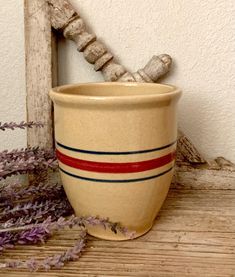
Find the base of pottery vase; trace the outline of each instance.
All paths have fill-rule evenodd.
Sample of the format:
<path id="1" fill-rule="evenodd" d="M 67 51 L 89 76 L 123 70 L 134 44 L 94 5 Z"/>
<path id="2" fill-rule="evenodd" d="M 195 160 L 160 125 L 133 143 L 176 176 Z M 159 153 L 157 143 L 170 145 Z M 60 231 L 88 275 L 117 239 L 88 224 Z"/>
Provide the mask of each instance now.
<path id="1" fill-rule="evenodd" d="M 134 231 L 130 230 L 130 234 L 131 233 L 133 232 L 133 236 L 130 237 L 130 236 L 122 234 L 121 232 L 117 232 L 117 234 L 116 234 L 112 231 L 109 229 L 104 229 L 103 227 L 97 226 L 88 227 L 88 234 L 94 237 L 106 240 L 115 241 L 122 241 L 134 239 L 139 237 L 145 234 L 149 231 L 150 231 L 153 225 L 152 223 L 151 225 L 143 229 L 138 231 Z"/>

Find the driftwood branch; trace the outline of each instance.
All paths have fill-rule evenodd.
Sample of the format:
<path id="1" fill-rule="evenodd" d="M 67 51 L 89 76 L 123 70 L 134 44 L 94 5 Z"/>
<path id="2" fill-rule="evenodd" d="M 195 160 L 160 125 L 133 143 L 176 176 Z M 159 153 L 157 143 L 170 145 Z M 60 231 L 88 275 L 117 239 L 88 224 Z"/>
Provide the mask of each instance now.
<path id="1" fill-rule="evenodd" d="M 78 51 L 83 52 L 84 57 L 89 63 L 94 64 L 94 69 L 97 71 L 101 71 L 106 81 L 135 82 L 148 82 L 150 83 L 155 82 L 162 76 L 168 72 L 172 63 L 170 55 L 164 54 L 157 56 L 153 56 L 146 66 L 134 73 L 128 72 L 123 65 L 119 64 L 114 58 L 113 54 L 109 51 L 105 45 L 96 38 L 95 34 L 89 33 L 86 29 L 85 23 L 69 2 L 65 0 L 47 0 L 50 7 L 51 17 L 51 23 L 53 28 L 63 33 L 65 38 L 72 40 L 76 43 Z M 185 160 L 195 164 L 196 163 L 205 163 L 204 159 L 193 145 L 188 138 L 186 138 L 180 131 L 178 150 L 178 161 Z"/>
<path id="2" fill-rule="evenodd" d="M 51 12 L 51 23 L 54 29 L 61 31 L 66 38 L 72 40 L 76 43 L 78 51 L 83 52 L 84 57 L 89 63 L 94 64 L 94 69 L 97 71 L 101 71 L 106 81 L 139 82 L 156 82 L 157 79 L 169 71 L 172 61 L 170 55 L 164 54 L 157 56 L 153 56 L 146 66 L 134 73 L 128 72 L 124 66 L 115 61 L 114 56 L 103 43 L 96 39 L 96 35 L 88 32 L 83 20 L 73 8 L 68 1 L 62 0 L 48 0 Z"/>
<path id="3" fill-rule="evenodd" d="M 178 146 L 177 161 L 179 162 L 188 161 L 192 164 L 201 164 L 206 163 L 206 161 L 201 155 L 192 143 L 184 134 L 182 131 L 178 130 L 178 135 L 177 148 Z"/>

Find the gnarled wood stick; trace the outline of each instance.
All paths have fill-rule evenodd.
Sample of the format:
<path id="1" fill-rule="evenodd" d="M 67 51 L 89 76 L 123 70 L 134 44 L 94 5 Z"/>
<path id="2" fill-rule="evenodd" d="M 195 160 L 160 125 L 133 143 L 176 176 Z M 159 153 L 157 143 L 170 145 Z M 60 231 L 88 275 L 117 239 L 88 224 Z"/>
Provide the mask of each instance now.
<path id="1" fill-rule="evenodd" d="M 78 51 L 83 52 L 84 57 L 89 63 L 94 64 L 94 70 L 102 72 L 106 81 L 135 82 L 147 82 L 151 83 L 155 82 L 162 76 L 169 71 L 172 61 L 171 56 L 164 54 L 157 56 L 153 56 L 146 66 L 134 73 L 128 72 L 125 67 L 116 62 L 113 55 L 106 47 L 103 43 L 97 40 L 95 35 L 87 32 L 84 21 L 83 20 L 68 1 L 64 0 L 47 0 L 50 7 L 52 28 L 61 31 L 66 38 L 74 41 L 77 45 Z M 180 160 L 183 159 L 191 163 L 204 163 L 205 161 L 190 141 L 181 133 L 179 140 L 178 149 Z"/>
<path id="2" fill-rule="evenodd" d="M 156 82 L 157 79 L 169 71 L 172 61 L 170 55 L 164 54 L 157 56 L 153 56 L 143 69 L 141 69 L 134 73 L 131 73 L 126 70 L 124 66 L 116 62 L 112 53 L 110 53 L 106 46 L 101 42 L 97 40 L 95 35 L 87 32 L 84 21 L 68 2 L 64 0 L 48 0 L 51 11 L 51 21 L 53 28 L 62 32 L 65 37 L 75 42 L 77 46 L 78 51 L 82 52 L 85 58 L 89 63 L 94 64 L 94 70 L 102 72 L 106 81 L 137 82 Z"/>

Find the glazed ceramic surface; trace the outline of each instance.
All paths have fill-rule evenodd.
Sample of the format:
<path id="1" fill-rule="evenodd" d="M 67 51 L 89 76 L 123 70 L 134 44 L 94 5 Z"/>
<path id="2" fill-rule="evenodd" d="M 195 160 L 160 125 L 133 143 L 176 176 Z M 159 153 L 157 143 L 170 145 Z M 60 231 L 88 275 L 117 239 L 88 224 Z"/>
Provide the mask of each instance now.
<path id="1" fill-rule="evenodd" d="M 151 227 L 157 214 L 165 199 L 172 179 L 175 156 L 177 133 L 177 116 L 176 106 L 181 93 L 177 88 L 169 85 L 130 83 L 90 83 L 86 84 L 70 85 L 55 88 L 49 93 L 54 103 L 54 112 L 55 134 L 57 153 L 62 181 L 69 200 L 77 215 L 107 217 L 114 222 L 119 222 L 130 229 L 136 232 L 136 237 L 146 233 Z M 89 227 L 88 231 L 92 235 L 107 239 L 120 240 L 127 239 L 124 235 L 113 233 L 100 227 Z"/>

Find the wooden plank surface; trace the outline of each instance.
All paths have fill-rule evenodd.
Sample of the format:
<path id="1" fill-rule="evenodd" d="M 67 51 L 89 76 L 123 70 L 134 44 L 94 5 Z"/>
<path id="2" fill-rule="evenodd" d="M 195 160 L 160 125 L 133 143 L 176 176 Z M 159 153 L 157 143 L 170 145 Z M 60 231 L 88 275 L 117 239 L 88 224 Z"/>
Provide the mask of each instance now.
<path id="1" fill-rule="evenodd" d="M 168 196 L 157 218 L 153 229 L 146 235 L 132 241 L 120 242 L 110 242 L 89 237 L 87 248 L 80 260 L 66 265 L 63 269 L 32 273 L 22 270 L 0 270 L 0 276 L 51 276 L 64 277 L 87 276 L 193 276 L 235 276 L 235 170 L 202 170 L 193 168 L 189 169 L 182 167 L 178 169 L 177 179 L 172 185 Z M 60 232 L 44 245 L 40 246 L 25 246 L 6 251 L 0 259 L 25 258 L 33 255 L 40 258 L 60 252 L 72 245 L 77 234 L 77 230 L 66 230 Z M 218 175 L 222 183 L 217 183 Z"/>
<path id="2" fill-rule="evenodd" d="M 25 44 L 26 66 L 26 82 L 27 104 L 27 121 L 40 121 L 45 124 L 44 128 L 38 128 L 28 129 L 27 137 L 28 145 L 32 146 L 51 147 L 53 143 L 52 140 L 52 121 L 51 110 L 52 108 L 48 93 L 52 86 L 52 79 L 55 78 L 54 73 L 52 73 L 52 60 L 55 55 L 52 55 L 53 48 L 54 43 L 52 43 L 51 32 L 51 28 L 49 8 L 46 0 L 25 0 Z"/>

